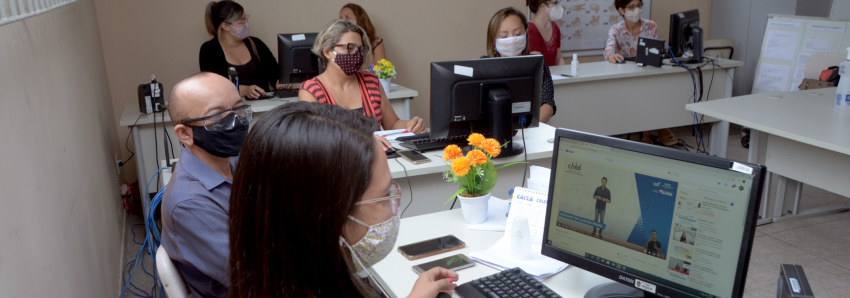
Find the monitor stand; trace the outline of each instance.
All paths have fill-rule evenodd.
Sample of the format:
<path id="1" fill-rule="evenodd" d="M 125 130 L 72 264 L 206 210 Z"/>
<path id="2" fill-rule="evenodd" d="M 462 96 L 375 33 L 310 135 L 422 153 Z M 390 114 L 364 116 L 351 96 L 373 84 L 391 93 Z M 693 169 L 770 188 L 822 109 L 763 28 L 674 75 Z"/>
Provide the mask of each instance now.
<path id="1" fill-rule="evenodd" d="M 492 89 L 488 94 L 488 121 L 490 137 L 502 144 L 509 142 L 507 146 L 503 148 L 500 154 L 497 158 L 509 157 L 521 154 L 524 150 L 523 144 L 513 142 L 512 114 L 512 99 L 509 93 L 504 88 Z"/>
<path id="2" fill-rule="evenodd" d="M 647 293 L 639 289 L 616 282 L 609 282 L 607 283 L 601 284 L 592 288 L 585 294 L 584 298 L 627 298 L 640 297 L 647 298 L 658 297 L 655 295 Z"/>

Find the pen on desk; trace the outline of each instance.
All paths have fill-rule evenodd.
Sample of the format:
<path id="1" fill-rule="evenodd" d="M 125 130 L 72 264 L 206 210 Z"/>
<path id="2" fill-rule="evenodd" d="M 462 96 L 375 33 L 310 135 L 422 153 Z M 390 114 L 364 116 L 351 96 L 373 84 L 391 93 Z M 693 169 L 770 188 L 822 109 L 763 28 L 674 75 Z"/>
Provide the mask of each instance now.
<path id="1" fill-rule="evenodd" d="M 391 133 L 383 135 L 380 136 L 382 137 L 386 137 L 392 135 L 408 133 L 410 132 L 407 130 L 403 130 L 405 131 Z"/>
<path id="2" fill-rule="evenodd" d="M 569 77 L 574 77 L 572 75 L 562 74 L 561 73 L 562 76 Z"/>

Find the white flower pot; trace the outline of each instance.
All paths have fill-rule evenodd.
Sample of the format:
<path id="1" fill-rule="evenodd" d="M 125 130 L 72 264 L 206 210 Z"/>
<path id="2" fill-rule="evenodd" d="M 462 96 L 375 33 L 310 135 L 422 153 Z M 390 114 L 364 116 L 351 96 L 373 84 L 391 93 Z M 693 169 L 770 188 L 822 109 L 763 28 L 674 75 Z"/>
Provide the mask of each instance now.
<path id="1" fill-rule="evenodd" d="M 391 90 L 391 84 L 392 78 L 387 78 L 389 79 L 379 79 L 380 82 L 383 88 L 384 88 L 385 94 L 388 94 Z"/>
<path id="2" fill-rule="evenodd" d="M 458 196 L 465 221 L 470 224 L 480 224 L 487 220 L 489 201 L 491 194 L 487 194 L 479 197 L 468 197 Z"/>

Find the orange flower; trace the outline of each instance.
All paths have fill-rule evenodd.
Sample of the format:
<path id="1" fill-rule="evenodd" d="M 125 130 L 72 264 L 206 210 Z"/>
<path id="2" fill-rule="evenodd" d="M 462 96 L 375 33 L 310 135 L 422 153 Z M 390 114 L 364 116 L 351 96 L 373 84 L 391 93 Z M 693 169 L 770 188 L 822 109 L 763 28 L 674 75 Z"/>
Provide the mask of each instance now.
<path id="1" fill-rule="evenodd" d="M 455 158 L 452 162 L 452 170 L 457 176 L 462 177 L 468 174 L 471 168 L 470 161 L 468 158 L 461 156 L 462 157 Z"/>
<path id="2" fill-rule="evenodd" d="M 472 133 L 468 138 L 469 145 L 476 146 L 480 146 L 485 140 L 484 136 L 478 133 Z"/>
<path id="3" fill-rule="evenodd" d="M 481 151 L 477 149 L 470 151 L 466 154 L 466 158 L 470 161 L 472 165 L 477 165 L 482 164 L 487 162 L 487 158 L 485 154 Z"/>
<path id="4" fill-rule="evenodd" d="M 463 156 L 462 151 L 457 145 L 450 145 L 445 148 L 443 153 L 443 157 L 445 161 L 449 161 L 455 159 L 455 158 Z"/>
<path id="5" fill-rule="evenodd" d="M 501 152 L 501 144 L 497 141 L 494 139 L 490 138 L 485 140 L 484 141 L 481 145 L 482 149 L 488 153 L 491 157 L 497 157 Z"/>

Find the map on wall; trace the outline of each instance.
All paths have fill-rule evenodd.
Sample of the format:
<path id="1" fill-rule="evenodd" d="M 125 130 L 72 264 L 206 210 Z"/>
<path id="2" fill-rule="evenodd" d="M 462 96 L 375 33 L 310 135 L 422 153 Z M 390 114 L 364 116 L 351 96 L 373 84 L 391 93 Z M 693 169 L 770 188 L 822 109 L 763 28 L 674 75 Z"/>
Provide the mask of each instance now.
<path id="1" fill-rule="evenodd" d="M 559 27 L 561 32 L 561 50 L 566 52 L 577 51 L 601 50 L 605 47 L 610 27 L 622 21 L 622 17 L 614 6 L 614 0 L 562 0 L 559 5 L 564 6 L 564 14 L 560 20 L 555 20 Z M 642 11 L 641 18 L 650 19 L 650 8 L 651 0 L 643 0 L 644 5 Z"/>

